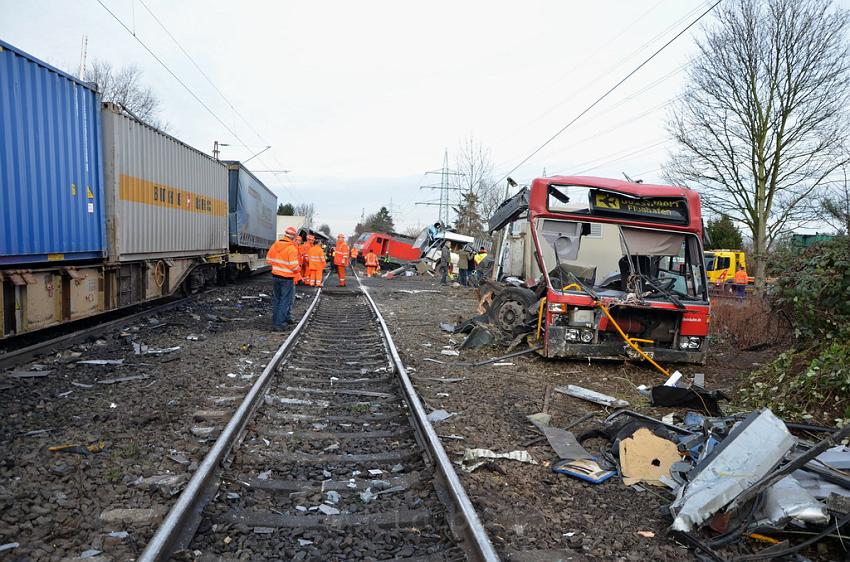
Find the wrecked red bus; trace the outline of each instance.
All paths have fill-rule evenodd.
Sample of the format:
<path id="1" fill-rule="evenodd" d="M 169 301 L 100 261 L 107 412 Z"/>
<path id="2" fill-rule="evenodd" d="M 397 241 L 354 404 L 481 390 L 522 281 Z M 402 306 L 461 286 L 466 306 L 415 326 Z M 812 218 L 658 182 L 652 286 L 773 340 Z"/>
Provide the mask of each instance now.
<path id="1" fill-rule="evenodd" d="M 489 304 L 489 319 L 504 330 L 518 333 L 517 327 L 531 328 L 543 342 L 541 353 L 547 357 L 573 357 L 606 359 L 645 358 L 688 363 L 704 363 L 707 351 L 710 307 L 702 252 L 703 226 L 699 196 L 695 191 L 682 187 L 642 184 L 596 177 L 560 176 L 536 179 L 530 186 L 501 204 L 489 221 L 491 233 L 503 229 L 495 272 L 499 279 L 510 282 L 497 284 Z"/>
<path id="2" fill-rule="evenodd" d="M 397 262 L 405 262 L 419 259 L 421 255 L 421 249 L 414 247 L 414 239 L 395 233 L 363 232 L 352 245 L 358 250 L 358 256 L 365 256 L 371 249 L 382 261 Z"/>

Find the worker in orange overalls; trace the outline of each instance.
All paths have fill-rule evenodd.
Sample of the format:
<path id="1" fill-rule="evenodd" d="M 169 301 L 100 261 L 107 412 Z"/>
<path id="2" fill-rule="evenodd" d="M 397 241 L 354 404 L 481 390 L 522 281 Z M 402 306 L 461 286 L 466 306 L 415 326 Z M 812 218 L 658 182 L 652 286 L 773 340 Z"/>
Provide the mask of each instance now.
<path id="1" fill-rule="evenodd" d="M 739 301 L 743 301 L 746 295 L 746 290 L 749 280 L 748 275 L 745 269 L 739 268 L 734 275 L 733 282 L 736 292 L 737 297 Z"/>
<path id="2" fill-rule="evenodd" d="M 275 242 L 267 253 L 266 260 L 271 265 L 274 282 L 273 291 L 273 311 L 272 318 L 275 331 L 281 331 L 285 329 L 286 325 L 294 323 L 291 317 L 294 287 L 300 276 L 300 266 L 298 258 L 298 250 L 293 241 L 296 233 L 294 228 L 290 227 L 286 229 L 282 239 Z"/>
<path id="3" fill-rule="evenodd" d="M 343 234 L 338 234 L 336 245 L 333 252 L 333 262 L 337 270 L 339 281 L 339 286 L 342 287 L 346 286 L 345 271 L 349 263 L 350 257 L 350 251 Z"/>
<path id="4" fill-rule="evenodd" d="M 377 255 L 370 249 L 368 253 L 365 256 L 365 262 L 367 273 L 367 277 L 373 277 L 376 273 L 379 266 L 378 259 Z"/>
<path id="5" fill-rule="evenodd" d="M 297 235 L 294 239 L 294 244 L 298 251 L 299 264 L 299 268 L 303 270 L 301 263 L 302 265 L 304 261 L 304 255 L 302 249 L 303 244 L 303 240 L 301 236 Z M 303 281 L 303 272 L 302 270 L 302 275 L 299 276 L 299 283 Z"/>
<path id="6" fill-rule="evenodd" d="M 307 285 L 321 288 L 322 284 L 323 271 L 326 265 L 325 252 L 321 244 L 316 243 L 311 246 L 307 253 Z"/>
<path id="7" fill-rule="evenodd" d="M 308 286 L 312 285 L 308 273 L 308 263 L 307 254 L 312 247 L 314 242 L 314 237 L 312 234 L 308 234 L 304 243 L 299 248 L 299 253 L 301 260 L 302 275 L 304 280 L 304 284 Z"/>

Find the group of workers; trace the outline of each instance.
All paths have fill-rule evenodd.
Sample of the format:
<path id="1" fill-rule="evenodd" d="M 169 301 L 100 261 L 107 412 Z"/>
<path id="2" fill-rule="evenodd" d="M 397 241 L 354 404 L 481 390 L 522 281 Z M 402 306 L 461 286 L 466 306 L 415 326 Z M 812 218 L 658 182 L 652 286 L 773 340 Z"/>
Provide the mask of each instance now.
<path id="1" fill-rule="evenodd" d="M 283 331 L 287 324 L 292 324 L 291 309 L 295 299 L 295 286 L 300 283 L 310 287 L 322 287 L 324 270 L 327 264 L 326 250 L 322 243 L 316 240 L 314 234 L 308 234 L 304 242 L 293 226 L 285 230 L 283 237 L 272 245 L 267 253 L 266 259 L 270 266 L 274 282 L 273 291 L 273 323 L 275 331 Z M 335 246 L 329 256 L 332 260 L 338 274 L 338 286 L 346 287 L 346 268 L 358 258 L 358 249 L 353 246 L 350 250 L 343 234 L 338 234 Z M 364 257 L 368 277 L 372 277 L 379 267 L 377 255 L 370 250 Z"/>
<path id="2" fill-rule="evenodd" d="M 458 257 L 457 270 L 458 268 L 458 282 L 463 286 L 469 286 L 470 278 L 488 255 L 483 245 L 476 253 L 468 243 L 457 253 Z M 449 266 L 451 265 L 451 250 L 447 242 L 441 249 L 440 259 L 438 264 L 438 268 L 441 272 L 441 285 L 448 285 Z"/>

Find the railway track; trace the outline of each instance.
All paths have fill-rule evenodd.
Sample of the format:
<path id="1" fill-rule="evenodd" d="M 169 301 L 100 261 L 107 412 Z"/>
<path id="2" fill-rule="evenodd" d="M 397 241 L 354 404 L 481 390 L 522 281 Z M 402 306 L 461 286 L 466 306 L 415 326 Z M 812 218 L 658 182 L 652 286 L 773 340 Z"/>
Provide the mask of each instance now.
<path id="1" fill-rule="evenodd" d="M 195 557 L 211 560 L 262 559 L 326 560 L 387 559 L 444 560 L 498 560 L 484 530 L 414 390 L 379 311 L 365 288 L 320 289 L 304 317 L 267 365 L 138 560 L 167 560 L 176 552 L 189 549 Z"/>

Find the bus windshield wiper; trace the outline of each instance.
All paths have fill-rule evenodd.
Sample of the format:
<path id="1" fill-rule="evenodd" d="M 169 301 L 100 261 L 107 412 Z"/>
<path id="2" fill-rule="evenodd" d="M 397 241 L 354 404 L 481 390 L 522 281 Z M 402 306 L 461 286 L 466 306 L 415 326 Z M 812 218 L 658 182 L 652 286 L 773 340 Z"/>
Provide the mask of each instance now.
<path id="1" fill-rule="evenodd" d="M 666 297 L 674 304 L 679 308 L 682 309 L 686 308 L 684 304 L 675 296 L 675 294 L 661 287 L 657 284 L 648 276 L 644 274 L 639 274 L 640 277 L 650 286 Z"/>

